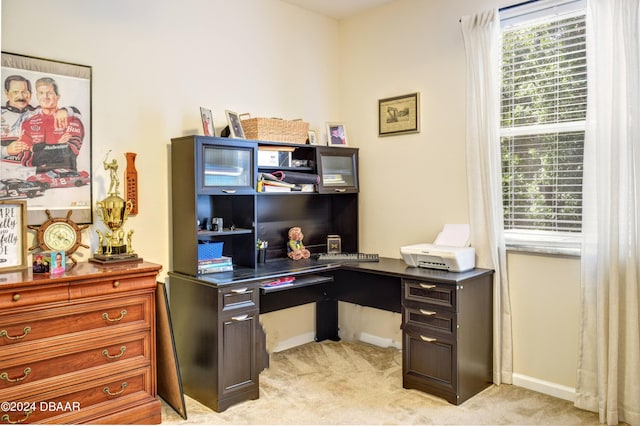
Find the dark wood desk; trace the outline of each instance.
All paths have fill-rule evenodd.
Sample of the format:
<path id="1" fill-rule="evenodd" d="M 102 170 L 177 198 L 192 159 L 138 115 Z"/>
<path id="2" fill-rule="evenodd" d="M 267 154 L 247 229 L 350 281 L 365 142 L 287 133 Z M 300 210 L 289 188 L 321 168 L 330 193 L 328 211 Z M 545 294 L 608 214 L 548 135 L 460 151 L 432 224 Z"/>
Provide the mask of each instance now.
<path id="1" fill-rule="evenodd" d="M 186 393 L 218 412 L 235 403 L 259 397 L 259 372 L 264 368 L 265 338 L 259 322 L 259 314 L 309 303 L 316 303 L 316 342 L 327 339 L 338 340 L 338 302 L 342 301 L 394 312 L 402 313 L 403 343 L 403 387 L 422 390 L 442 397 L 454 404 L 459 404 L 489 385 L 492 380 L 492 292 L 493 270 L 480 269 L 459 273 L 409 267 L 400 259 L 380 258 L 379 262 L 344 263 L 311 259 L 295 261 L 284 259 L 270 261 L 253 269 L 238 268 L 232 272 L 194 277 L 169 272 L 172 319 L 183 384 Z M 295 276 L 294 284 L 284 287 L 266 287 L 266 283 L 285 276 Z"/>

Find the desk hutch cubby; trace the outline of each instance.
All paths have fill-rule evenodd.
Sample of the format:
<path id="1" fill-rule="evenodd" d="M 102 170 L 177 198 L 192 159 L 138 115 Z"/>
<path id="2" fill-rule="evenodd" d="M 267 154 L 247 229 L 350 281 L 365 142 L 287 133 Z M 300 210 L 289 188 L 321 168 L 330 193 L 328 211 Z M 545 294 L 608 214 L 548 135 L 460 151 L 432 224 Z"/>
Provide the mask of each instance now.
<path id="1" fill-rule="evenodd" d="M 287 258 L 288 229 L 294 226 L 302 227 L 305 246 L 314 254 L 327 252 L 327 235 L 340 234 L 342 252 L 358 253 L 358 150 L 354 148 L 293 144 L 196 136 L 173 139 L 171 145 L 173 264 L 169 274 L 171 317 L 184 392 L 214 410 L 221 411 L 236 403 L 259 397 L 259 374 L 268 364 L 264 332 L 259 321 L 260 314 L 309 303 L 316 303 L 316 340 L 338 340 L 338 301 L 402 313 L 403 345 L 403 386 L 429 392 L 457 405 L 488 386 L 492 379 L 492 270 L 481 269 L 460 273 L 408 267 L 401 259 L 380 258 L 378 262 L 344 262 L 312 258 L 295 261 Z M 277 171 L 303 173 L 320 178 L 313 191 L 258 192 L 258 173 L 273 173 Z M 222 242 L 222 255 L 233 258 L 233 271 L 208 274 L 198 274 L 198 246 Z M 258 150 L 283 148 L 291 158 L 277 166 L 258 165 Z M 257 242 L 269 241 L 265 264 L 257 261 Z M 295 277 L 294 282 L 285 287 L 267 285 L 281 277 Z"/>

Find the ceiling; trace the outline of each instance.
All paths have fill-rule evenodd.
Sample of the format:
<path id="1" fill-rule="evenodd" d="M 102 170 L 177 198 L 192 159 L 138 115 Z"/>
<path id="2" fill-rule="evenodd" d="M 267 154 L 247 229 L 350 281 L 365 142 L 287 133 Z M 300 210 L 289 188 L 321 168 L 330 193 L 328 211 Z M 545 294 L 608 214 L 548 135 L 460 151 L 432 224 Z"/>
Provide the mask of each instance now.
<path id="1" fill-rule="evenodd" d="M 379 5 L 393 1 L 394 0 L 281 0 L 287 3 L 295 5 L 307 10 L 340 20 L 341 19 L 347 18 Z"/>

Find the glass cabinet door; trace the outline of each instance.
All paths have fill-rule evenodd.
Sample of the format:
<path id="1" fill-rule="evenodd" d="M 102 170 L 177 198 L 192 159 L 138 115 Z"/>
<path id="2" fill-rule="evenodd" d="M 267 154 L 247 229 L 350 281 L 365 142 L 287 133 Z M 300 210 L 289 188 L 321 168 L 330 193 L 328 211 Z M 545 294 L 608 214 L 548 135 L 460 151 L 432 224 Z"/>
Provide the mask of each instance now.
<path id="1" fill-rule="evenodd" d="M 228 145 L 216 143 L 202 143 L 200 150 L 200 164 L 199 178 L 201 191 L 234 193 L 249 192 L 254 191 L 256 181 L 255 172 L 255 145 L 238 142 L 233 145 Z"/>
<path id="2" fill-rule="evenodd" d="M 318 173 L 320 176 L 319 193 L 349 193 L 358 192 L 357 148 L 324 148 L 320 147 L 317 149 Z"/>

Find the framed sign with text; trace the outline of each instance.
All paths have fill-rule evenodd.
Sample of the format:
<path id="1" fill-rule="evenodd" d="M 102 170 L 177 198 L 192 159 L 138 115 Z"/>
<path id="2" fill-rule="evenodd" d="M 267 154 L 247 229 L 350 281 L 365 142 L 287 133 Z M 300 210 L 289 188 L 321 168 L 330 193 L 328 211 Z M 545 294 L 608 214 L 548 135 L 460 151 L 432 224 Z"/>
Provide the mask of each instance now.
<path id="1" fill-rule="evenodd" d="M 26 228 L 26 201 L 6 201 L 0 200 L 0 272 L 23 269 L 27 267 Z"/>

